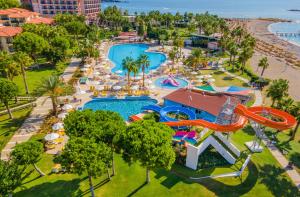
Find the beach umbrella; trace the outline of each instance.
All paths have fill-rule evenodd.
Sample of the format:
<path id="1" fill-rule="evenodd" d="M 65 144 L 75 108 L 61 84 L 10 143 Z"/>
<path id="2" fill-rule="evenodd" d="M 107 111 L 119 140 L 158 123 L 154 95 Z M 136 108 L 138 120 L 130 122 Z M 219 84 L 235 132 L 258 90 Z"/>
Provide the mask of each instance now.
<path id="1" fill-rule="evenodd" d="M 100 83 L 100 81 L 92 81 L 91 84 L 95 85 L 99 85 Z"/>
<path id="2" fill-rule="evenodd" d="M 137 76 L 136 78 L 135 76 L 135 80 L 141 80 L 143 78 L 141 76 Z"/>
<path id="3" fill-rule="evenodd" d="M 96 75 L 100 75 L 100 73 L 101 72 L 97 71 L 92 74 Z"/>
<path id="4" fill-rule="evenodd" d="M 52 141 L 59 138 L 59 134 L 55 133 L 51 133 L 49 134 L 48 134 L 43 138 L 47 141 Z"/>
<path id="5" fill-rule="evenodd" d="M 163 67 L 166 67 L 167 65 L 168 64 L 164 63 L 160 65 Z"/>
<path id="6" fill-rule="evenodd" d="M 115 90 L 119 90 L 123 88 L 120 86 L 115 86 L 111 89 Z"/>
<path id="7" fill-rule="evenodd" d="M 153 85 L 152 85 L 148 88 L 150 89 L 154 89 L 157 88 Z"/>
<path id="8" fill-rule="evenodd" d="M 197 75 L 198 73 L 194 71 L 190 73 L 193 75 Z"/>
<path id="9" fill-rule="evenodd" d="M 79 70 L 84 72 L 88 70 L 87 68 L 82 68 Z"/>
<path id="10" fill-rule="evenodd" d="M 92 66 L 90 64 L 86 64 L 85 63 L 84 68 L 90 68 Z"/>
<path id="11" fill-rule="evenodd" d="M 133 86 L 129 89 L 134 90 L 138 90 L 139 88 L 139 86 L 137 85 Z"/>
<path id="12" fill-rule="evenodd" d="M 202 83 L 203 81 L 204 80 L 198 79 L 197 82 Z"/>
<path id="13" fill-rule="evenodd" d="M 144 81 L 146 82 L 144 83 L 151 84 L 154 82 L 152 80 L 148 79 Z"/>
<path id="14" fill-rule="evenodd" d="M 60 123 L 55 123 L 52 127 L 52 129 L 56 131 L 64 128 L 64 127 L 63 123 L 59 122 Z"/>
<path id="15" fill-rule="evenodd" d="M 206 81 L 211 82 L 215 82 L 215 79 L 209 79 Z"/>
<path id="16" fill-rule="evenodd" d="M 86 91 L 82 90 L 80 90 L 75 93 L 78 95 L 82 95 L 86 93 Z"/>
<path id="17" fill-rule="evenodd" d="M 104 86 L 100 86 L 96 87 L 96 90 L 100 91 L 104 90 Z"/>
<path id="18" fill-rule="evenodd" d="M 123 71 L 122 70 L 118 70 L 114 73 L 119 74 L 123 73 Z"/>
<path id="19" fill-rule="evenodd" d="M 73 106 L 69 104 L 65 104 L 62 108 L 64 110 L 69 110 L 73 109 Z"/>
<path id="20" fill-rule="evenodd" d="M 63 112 L 63 113 L 58 114 L 58 118 L 62 119 L 62 120 L 66 117 L 68 113 Z"/>
<path id="21" fill-rule="evenodd" d="M 199 76 L 195 76 L 199 79 L 201 79 L 205 77 L 201 75 L 197 75 Z"/>

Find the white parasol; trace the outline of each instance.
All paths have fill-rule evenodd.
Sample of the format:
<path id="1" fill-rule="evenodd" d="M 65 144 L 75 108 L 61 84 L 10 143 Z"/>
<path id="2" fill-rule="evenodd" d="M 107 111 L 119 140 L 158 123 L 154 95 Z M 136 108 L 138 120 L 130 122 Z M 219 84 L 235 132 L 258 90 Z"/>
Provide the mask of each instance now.
<path id="1" fill-rule="evenodd" d="M 43 138 L 47 141 L 52 141 L 59 138 L 59 134 L 55 133 L 51 133 L 49 134 L 48 134 Z"/>
<path id="2" fill-rule="evenodd" d="M 55 123 L 52 127 L 52 129 L 56 131 L 64 128 L 64 127 L 63 123 L 59 122 L 60 123 Z"/>
<path id="3" fill-rule="evenodd" d="M 129 89 L 134 90 L 138 90 L 139 88 L 139 86 L 137 85 L 133 86 Z"/>
<path id="4" fill-rule="evenodd" d="M 118 70 L 114 73 L 119 74 L 123 73 L 123 71 L 122 70 Z"/>
<path id="5" fill-rule="evenodd" d="M 62 108 L 64 110 L 69 110 L 73 109 L 73 106 L 69 104 L 65 104 Z"/>
<path id="6" fill-rule="evenodd" d="M 115 86 L 111 89 L 115 90 L 119 90 L 123 88 L 120 86 Z"/>
<path id="7" fill-rule="evenodd" d="M 66 117 L 68 113 L 63 113 L 65 112 L 58 114 L 58 118 L 62 119 L 62 120 Z"/>

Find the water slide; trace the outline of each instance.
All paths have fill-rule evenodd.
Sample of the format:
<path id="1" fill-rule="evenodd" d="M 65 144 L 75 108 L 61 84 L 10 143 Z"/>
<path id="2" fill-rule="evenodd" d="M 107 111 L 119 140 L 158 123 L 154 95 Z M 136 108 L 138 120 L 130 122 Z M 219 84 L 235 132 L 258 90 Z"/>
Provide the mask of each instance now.
<path id="1" fill-rule="evenodd" d="M 161 83 L 165 84 L 169 84 L 175 87 L 178 87 L 180 85 L 175 79 L 173 76 L 169 75 L 170 76 Z"/>
<path id="2" fill-rule="evenodd" d="M 163 123 L 171 127 L 192 126 L 202 126 L 216 131 L 223 132 L 233 132 L 243 128 L 246 123 L 250 119 L 262 125 L 281 130 L 292 128 L 297 122 L 295 118 L 289 114 L 283 111 L 268 107 L 251 107 L 247 108 L 245 105 L 238 104 L 234 111 L 239 116 L 238 120 L 234 123 L 229 125 L 221 125 L 210 122 L 200 119 L 195 120 L 191 120 L 173 121 L 165 122 Z M 279 121 L 274 121 L 261 115 L 261 114 L 266 114 L 270 115 L 279 119 Z"/>

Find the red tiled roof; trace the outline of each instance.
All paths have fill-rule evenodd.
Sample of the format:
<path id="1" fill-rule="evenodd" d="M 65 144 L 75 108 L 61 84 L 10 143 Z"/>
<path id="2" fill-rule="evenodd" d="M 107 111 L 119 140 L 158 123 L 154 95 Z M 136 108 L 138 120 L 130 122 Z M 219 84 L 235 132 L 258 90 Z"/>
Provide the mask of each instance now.
<path id="1" fill-rule="evenodd" d="M 12 37 L 22 32 L 22 28 L 20 27 L 19 27 L 4 26 L 0 27 L 0 37 Z"/>
<path id="2" fill-rule="evenodd" d="M 220 113 L 221 108 L 224 104 L 229 96 L 227 96 L 223 94 L 210 94 L 203 92 L 193 90 L 189 90 L 184 88 L 182 88 L 175 91 L 164 97 L 164 99 L 168 100 L 185 105 L 191 107 L 209 112 L 211 114 L 216 116 Z"/>
<path id="3" fill-rule="evenodd" d="M 55 21 L 51 18 L 47 18 L 39 17 L 40 18 L 35 18 L 31 19 L 25 23 L 36 24 L 42 24 L 40 23 L 47 24 L 51 24 Z"/>

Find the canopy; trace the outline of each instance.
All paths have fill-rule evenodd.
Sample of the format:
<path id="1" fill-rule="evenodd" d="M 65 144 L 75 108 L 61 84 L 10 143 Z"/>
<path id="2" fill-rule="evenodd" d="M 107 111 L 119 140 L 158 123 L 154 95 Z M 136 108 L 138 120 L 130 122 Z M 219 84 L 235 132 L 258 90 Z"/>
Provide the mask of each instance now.
<path id="1" fill-rule="evenodd" d="M 122 70 L 118 70 L 114 73 L 119 74 L 123 73 L 123 71 Z"/>
<path id="2" fill-rule="evenodd" d="M 63 113 L 58 114 L 58 118 L 62 119 L 62 120 L 66 117 L 68 113 L 63 112 Z"/>
<path id="3" fill-rule="evenodd" d="M 60 122 L 55 124 L 52 126 L 52 129 L 56 131 L 57 130 L 63 129 L 64 128 L 63 123 Z"/>
<path id="4" fill-rule="evenodd" d="M 137 85 L 133 86 L 129 89 L 134 90 L 138 90 L 139 88 L 139 86 Z"/>
<path id="5" fill-rule="evenodd" d="M 73 109 L 73 106 L 69 104 L 65 104 L 62 108 L 64 110 L 68 110 Z"/>
<path id="6" fill-rule="evenodd" d="M 59 134 L 55 133 L 51 133 L 49 134 L 48 134 L 43 138 L 47 141 L 52 141 L 58 138 L 59 138 Z"/>
<path id="7" fill-rule="evenodd" d="M 123 87 L 119 86 L 115 86 L 114 85 L 113 90 L 119 90 Z"/>

